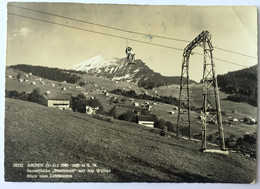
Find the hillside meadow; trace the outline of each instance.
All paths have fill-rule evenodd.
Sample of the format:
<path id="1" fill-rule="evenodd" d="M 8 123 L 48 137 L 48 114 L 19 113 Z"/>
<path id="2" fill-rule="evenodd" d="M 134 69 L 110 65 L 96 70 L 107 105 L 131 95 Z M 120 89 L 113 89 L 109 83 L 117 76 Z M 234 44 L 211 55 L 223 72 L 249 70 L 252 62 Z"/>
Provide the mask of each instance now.
<path id="1" fill-rule="evenodd" d="M 82 182 L 210 182 L 233 183 L 250 183 L 255 179 L 256 171 L 256 160 L 249 159 L 239 154 L 233 153 L 227 155 L 204 153 L 200 151 L 200 142 L 184 140 L 177 140 L 173 138 L 162 137 L 156 129 L 149 128 L 132 123 L 116 120 L 112 120 L 113 123 L 98 120 L 84 114 L 68 111 L 53 109 L 33 103 L 12 99 L 6 99 L 5 130 L 5 180 L 10 181 L 73 182 L 71 181 Z M 13 168 L 13 163 L 47 163 L 95 163 L 101 168 L 110 170 L 110 173 L 75 173 L 72 178 L 48 178 L 50 179 L 38 178 L 34 179 L 26 178 L 26 169 L 20 168 Z"/>

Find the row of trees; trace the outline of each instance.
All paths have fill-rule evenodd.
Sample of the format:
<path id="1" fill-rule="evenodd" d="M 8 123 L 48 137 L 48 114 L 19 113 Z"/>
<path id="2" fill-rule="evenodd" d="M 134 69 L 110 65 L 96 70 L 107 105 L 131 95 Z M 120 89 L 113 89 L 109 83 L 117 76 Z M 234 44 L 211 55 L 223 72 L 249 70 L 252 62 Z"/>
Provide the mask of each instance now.
<path id="1" fill-rule="evenodd" d="M 13 65 L 9 67 L 15 69 L 28 73 L 32 73 L 34 75 L 48 79 L 56 81 L 65 81 L 68 83 L 75 83 L 81 78 L 77 75 L 76 74 L 72 74 L 66 70 L 62 70 L 57 68 L 52 68 L 41 66 L 35 66 L 23 64 L 18 64 L 20 65 Z M 21 76 L 22 75 L 18 76 L 21 77 Z"/>
<path id="2" fill-rule="evenodd" d="M 255 158 L 256 158 L 256 151 L 257 147 L 256 142 L 256 135 L 252 134 L 245 134 L 244 136 L 237 139 L 236 140 L 235 135 L 230 135 L 230 137 L 225 140 L 226 147 L 231 148 L 235 150 L 240 151 L 241 153 L 250 155 L 250 157 Z"/>
<path id="3" fill-rule="evenodd" d="M 96 112 L 99 114 L 105 114 L 104 109 L 101 103 L 98 99 L 86 99 L 85 95 L 81 94 L 80 94 L 75 97 L 72 96 L 71 99 L 71 106 L 73 110 L 74 111 L 82 113 L 86 113 L 86 106 L 89 106 L 93 108 L 99 107 L 99 110 Z"/>
<path id="4" fill-rule="evenodd" d="M 21 92 L 19 92 L 15 90 L 9 90 L 11 91 L 5 90 L 5 95 L 7 98 L 11 98 L 18 99 L 26 101 L 33 102 L 43 105 L 47 106 L 47 101 L 45 97 L 44 96 L 40 94 L 40 92 L 39 88 L 35 88 L 31 93 Z"/>
<path id="5" fill-rule="evenodd" d="M 178 76 L 172 76 L 168 77 L 160 75 L 160 74 L 158 75 L 154 74 L 154 76 L 145 80 L 141 80 L 138 82 L 138 86 L 141 87 L 145 88 L 146 89 L 150 89 L 148 90 L 155 88 L 155 87 L 166 86 L 174 84 L 180 84 L 180 77 Z M 191 80 L 190 79 L 190 83 L 195 83 L 195 81 Z"/>
<path id="6" fill-rule="evenodd" d="M 115 105 L 113 108 L 112 107 L 108 113 L 108 115 L 116 119 L 122 120 L 130 122 L 135 122 L 135 124 L 138 120 L 138 117 L 137 112 L 130 110 L 127 111 L 119 115 L 117 111 L 117 109 Z M 165 121 L 164 119 L 160 119 L 154 114 L 149 114 L 149 116 L 153 117 L 154 123 L 154 127 L 157 128 L 162 129 L 166 126 L 167 127 L 169 132 L 173 132 L 175 131 L 174 126 L 170 121 Z"/>
<path id="7" fill-rule="evenodd" d="M 179 102 L 177 98 L 170 96 L 159 96 L 161 97 L 147 95 L 145 94 L 140 94 L 138 95 L 134 90 L 124 91 L 126 90 L 116 89 L 110 92 L 118 95 L 121 95 L 132 98 L 140 99 L 144 100 L 148 100 L 160 102 L 170 104 L 178 105 L 178 101 Z"/>

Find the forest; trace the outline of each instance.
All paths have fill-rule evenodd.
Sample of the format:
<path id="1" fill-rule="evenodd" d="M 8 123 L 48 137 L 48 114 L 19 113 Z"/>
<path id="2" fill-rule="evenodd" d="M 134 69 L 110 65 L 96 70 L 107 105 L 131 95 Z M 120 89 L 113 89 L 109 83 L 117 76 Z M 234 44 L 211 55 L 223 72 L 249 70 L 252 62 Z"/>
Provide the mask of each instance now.
<path id="1" fill-rule="evenodd" d="M 229 94 L 229 95 L 226 100 L 229 100 L 237 102 L 245 102 L 254 106 L 257 106 L 257 95 L 258 97 L 257 90 L 257 65 L 247 68 L 237 71 L 232 72 L 228 72 L 227 74 L 222 75 L 218 75 L 217 79 L 220 90 Z"/>
<path id="2" fill-rule="evenodd" d="M 52 68 L 41 66 L 35 66 L 23 64 L 19 64 L 17 65 L 13 65 L 9 67 L 11 68 L 28 73 L 32 73 L 33 75 L 45 78 L 50 80 L 59 81 L 65 81 L 68 83 L 76 83 L 80 78 L 79 76 L 75 74 L 71 74 L 68 70 L 64 70 L 57 68 Z"/>

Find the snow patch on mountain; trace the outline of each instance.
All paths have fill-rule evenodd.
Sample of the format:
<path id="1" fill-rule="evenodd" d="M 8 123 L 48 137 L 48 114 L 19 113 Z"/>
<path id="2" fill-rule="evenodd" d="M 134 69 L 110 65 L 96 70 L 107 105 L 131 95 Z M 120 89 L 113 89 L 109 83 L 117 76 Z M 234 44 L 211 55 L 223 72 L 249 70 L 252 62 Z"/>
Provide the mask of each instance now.
<path id="1" fill-rule="evenodd" d="M 102 68 L 109 66 L 117 66 L 118 64 L 119 59 L 117 58 L 112 58 L 110 59 L 104 58 L 100 55 L 99 55 L 90 59 L 75 65 L 74 65 L 68 69 L 79 71 L 83 71 L 87 72 L 91 70 L 91 69 Z"/>

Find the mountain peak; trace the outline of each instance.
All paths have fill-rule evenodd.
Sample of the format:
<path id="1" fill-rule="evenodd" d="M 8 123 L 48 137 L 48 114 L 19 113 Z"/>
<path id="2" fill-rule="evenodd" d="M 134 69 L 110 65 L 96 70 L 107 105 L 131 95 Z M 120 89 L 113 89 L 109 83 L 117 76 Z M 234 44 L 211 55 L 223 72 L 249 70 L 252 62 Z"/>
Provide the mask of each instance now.
<path id="1" fill-rule="evenodd" d="M 78 71 L 83 71 L 90 74 L 95 75 L 99 77 L 103 77 L 114 80 L 118 80 L 128 82 L 132 82 L 140 84 L 141 83 L 145 85 L 148 83 L 157 86 L 176 83 L 176 77 L 165 77 L 160 74 L 155 72 L 146 65 L 143 61 L 139 59 L 135 61 L 137 63 L 129 65 L 126 58 L 112 58 L 106 59 L 99 55 L 90 59 L 75 65 L 70 68 L 70 69 Z M 178 80 L 179 83 L 179 79 Z"/>

